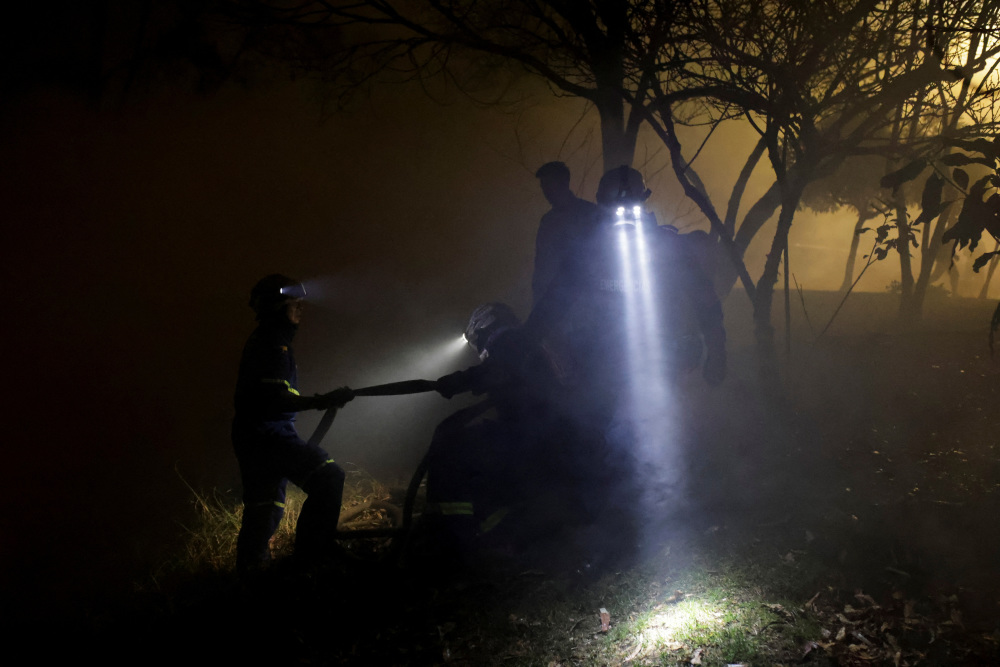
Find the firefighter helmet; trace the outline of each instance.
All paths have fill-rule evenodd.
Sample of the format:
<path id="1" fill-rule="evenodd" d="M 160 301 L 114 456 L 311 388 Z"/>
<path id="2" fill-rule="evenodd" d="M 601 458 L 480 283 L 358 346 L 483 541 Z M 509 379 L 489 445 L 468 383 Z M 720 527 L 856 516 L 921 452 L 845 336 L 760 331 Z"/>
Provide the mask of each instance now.
<path id="1" fill-rule="evenodd" d="M 600 180 L 596 196 L 596 200 L 599 205 L 607 207 L 620 206 L 629 206 L 641 204 L 649 198 L 651 191 L 646 188 L 643 178 L 640 172 L 626 165 L 622 165 L 605 173 Z"/>
<path id="2" fill-rule="evenodd" d="M 249 304 L 256 314 L 258 320 L 280 312 L 281 308 L 293 300 L 305 298 L 306 294 L 305 288 L 300 282 L 281 274 L 271 274 L 258 281 L 251 291 Z"/>
<path id="3" fill-rule="evenodd" d="M 465 337 L 470 346 L 482 357 L 493 335 L 501 330 L 517 326 L 521 323 L 509 305 L 497 302 L 492 302 L 477 307 L 473 312 L 465 331 Z"/>

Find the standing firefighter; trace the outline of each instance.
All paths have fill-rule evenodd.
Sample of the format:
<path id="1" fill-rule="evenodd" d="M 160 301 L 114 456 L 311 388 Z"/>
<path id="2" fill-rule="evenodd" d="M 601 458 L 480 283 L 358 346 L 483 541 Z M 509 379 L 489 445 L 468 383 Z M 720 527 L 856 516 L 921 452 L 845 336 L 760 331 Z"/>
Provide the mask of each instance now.
<path id="1" fill-rule="evenodd" d="M 589 466 L 606 471 L 603 482 L 593 485 L 593 505 L 607 508 L 591 534 L 580 537 L 590 549 L 617 542 L 625 554 L 641 542 L 641 521 L 668 513 L 683 482 L 678 395 L 680 380 L 701 364 L 705 380 L 713 385 L 723 381 L 726 363 L 725 336 L 721 307 L 710 281 L 704 276 L 687 243 L 673 227 L 659 226 L 644 206 L 650 194 L 639 172 L 624 165 L 603 175 L 596 197 L 600 212 L 598 224 L 568 251 L 551 286 L 534 307 L 522 330 L 526 341 L 547 340 L 553 331 L 563 332 L 570 362 L 567 400 L 576 429 L 591 438 L 603 438 L 603 458 L 584 459 Z"/>
<path id="2" fill-rule="evenodd" d="M 286 485 L 289 479 L 308 494 L 297 523 L 296 553 L 309 557 L 320 556 L 333 545 L 341 506 L 345 473 L 322 448 L 300 439 L 294 427 L 295 412 L 312 409 L 337 409 L 353 399 L 352 390 L 344 387 L 324 395 L 303 398 L 297 390 L 297 371 L 291 343 L 300 323 L 305 289 L 300 283 L 278 273 L 262 278 L 251 291 L 250 305 L 259 324 L 244 346 L 235 395 L 235 416 L 232 429 L 232 438 L 242 477 L 244 510 L 237 546 L 237 568 L 242 573 L 265 566 L 270 560 L 269 542 L 283 516 Z"/>
<path id="3" fill-rule="evenodd" d="M 726 362 L 725 336 L 720 305 L 713 288 L 675 228 L 658 226 L 644 207 L 650 194 L 639 172 L 624 165 L 603 175 L 596 196 L 600 209 L 599 224 L 569 250 L 551 286 L 535 306 L 524 327 L 527 338 L 540 341 L 556 328 L 567 331 L 567 343 L 572 360 L 581 419 L 589 425 L 605 431 L 628 392 L 646 393 L 647 386 L 635 387 L 643 375 L 655 374 L 668 379 L 681 377 L 699 364 L 706 349 L 702 375 L 711 384 L 718 384 L 724 378 Z"/>
<path id="4" fill-rule="evenodd" d="M 542 296 L 555 277 L 567 250 L 575 240 L 587 234 L 596 223 L 597 207 L 592 203 L 579 198 L 570 190 L 570 171 L 563 162 L 548 162 L 540 167 L 536 173 L 542 191 L 551 208 L 541 219 L 536 236 L 535 261 L 532 282 L 532 293 L 536 303 Z"/>

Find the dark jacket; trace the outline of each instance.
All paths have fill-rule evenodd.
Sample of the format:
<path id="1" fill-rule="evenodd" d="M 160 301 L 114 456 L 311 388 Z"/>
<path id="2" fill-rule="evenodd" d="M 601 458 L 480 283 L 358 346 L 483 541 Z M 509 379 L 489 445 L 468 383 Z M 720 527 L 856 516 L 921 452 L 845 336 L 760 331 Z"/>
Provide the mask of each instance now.
<path id="1" fill-rule="evenodd" d="M 680 341 L 703 338 L 710 354 L 724 354 L 725 340 L 721 305 L 712 286 L 679 234 L 673 228 L 648 225 L 640 236 L 634 227 L 602 224 L 570 248 L 551 286 L 533 309 L 523 329 L 530 339 L 543 340 L 558 331 L 571 351 L 576 366 L 604 375 L 603 369 L 623 368 L 628 339 L 640 328 L 652 333 L 660 343 L 647 353 L 666 357 Z M 651 364 L 662 360 L 648 359 Z"/>
<path id="2" fill-rule="evenodd" d="M 593 203 L 574 197 L 568 204 L 552 208 L 541 219 L 536 237 L 534 271 L 532 279 L 532 292 L 536 303 L 549 287 L 559 270 L 564 256 L 576 241 L 590 233 L 597 223 L 598 208 Z"/>
<path id="3" fill-rule="evenodd" d="M 295 412 L 289 410 L 288 398 L 299 396 L 297 385 L 297 369 L 291 343 L 297 328 L 291 323 L 280 321 L 267 321 L 261 323 L 246 342 L 242 355 L 234 400 L 237 422 L 252 423 L 282 421 L 295 421 Z"/>
<path id="4" fill-rule="evenodd" d="M 489 353 L 484 362 L 465 370 L 456 372 L 437 380 L 447 396 L 467 392 L 478 395 L 487 394 L 496 408 L 501 421 L 513 424 L 531 425 L 537 428 L 539 420 L 548 420 L 554 416 L 556 397 L 561 393 L 558 378 L 547 350 L 540 346 L 531 344 L 526 345 L 517 326 L 495 332 L 485 346 Z"/>

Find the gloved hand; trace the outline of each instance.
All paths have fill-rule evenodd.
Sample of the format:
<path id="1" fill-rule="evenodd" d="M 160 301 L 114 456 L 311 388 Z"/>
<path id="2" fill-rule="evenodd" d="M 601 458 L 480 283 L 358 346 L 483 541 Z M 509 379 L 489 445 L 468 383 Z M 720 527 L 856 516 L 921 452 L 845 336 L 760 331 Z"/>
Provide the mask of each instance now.
<path id="1" fill-rule="evenodd" d="M 467 390 L 466 383 L 461 372 L 457 372 L 442 377 L 437 380 L 435 389 L 439 394 L 448 399 L 452 398 L 456 394 L 461 393 Z"/>
<path id="2" fill-rule="evenodd" d="M 315 396 L 317 409 L 322 409 L 339 408 L 343 406 L 354 398 L 354 392 L 350 388 L 345 386 L 325 394 Z"/>
<path id="3" fill-rule="evenodd" d="M 722 383 L 726 375 L 726 355 L 723 350 L 722 352 L 709 352 L 703 366 L 703 377 L 710 386 L 717 386 Z"/>

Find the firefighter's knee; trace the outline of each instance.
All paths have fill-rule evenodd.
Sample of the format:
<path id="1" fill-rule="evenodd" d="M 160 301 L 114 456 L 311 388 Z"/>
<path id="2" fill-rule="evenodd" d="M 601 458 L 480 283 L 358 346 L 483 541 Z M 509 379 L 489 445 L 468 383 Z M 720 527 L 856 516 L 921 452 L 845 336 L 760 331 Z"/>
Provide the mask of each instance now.
<path id="1" fill-rule="evenodd" d="M 346 476 L 345 471 L 331 459 L 326 461 L 312 471 L 303 482 L 301 486 L 304 491 L 311 496 L 331 493 L 342 494 Z"/>

